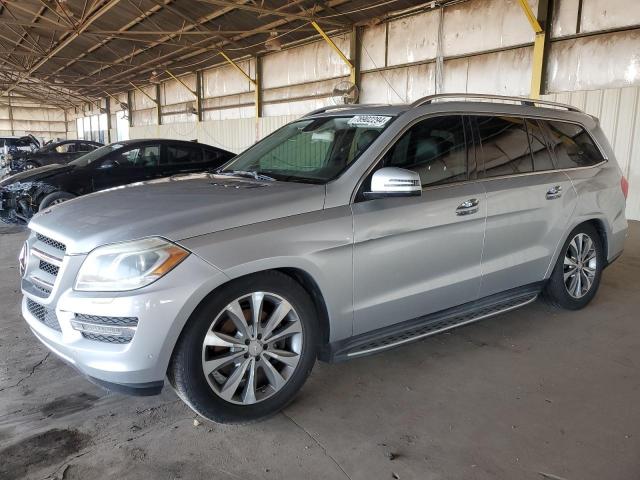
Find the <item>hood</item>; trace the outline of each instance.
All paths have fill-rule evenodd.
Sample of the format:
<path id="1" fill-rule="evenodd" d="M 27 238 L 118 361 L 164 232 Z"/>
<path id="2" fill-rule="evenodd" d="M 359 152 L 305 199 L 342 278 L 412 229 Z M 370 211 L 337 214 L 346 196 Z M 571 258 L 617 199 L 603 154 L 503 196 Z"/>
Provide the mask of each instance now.
<path id="1" fill-rule="evenodd" d="M 153 236 L 160 236 L 175 241 L 237 227 L 322 209 L 324 205 L 325 186 L 297 183 L 260 181 L 207 174 L 196 174 L 168 178 L 111 189 L 75 199 L 45 210 L 32 218 L 30 228 L 64 243 L 69 254 L 86 253 L 101 245 Z"/>
<path id="2" fill-rule="evenodd" d="M 65 173 L 75 168 L 73 165 L 50 164 L 52 165 L 49 165 L 21 172 L 11 176 L 1 182 L 0 181 L 0 186 L 6 186 L 14 183 L 21 182 L 19 183 L 36 182 L 41 181 L 61 173 Z"/>

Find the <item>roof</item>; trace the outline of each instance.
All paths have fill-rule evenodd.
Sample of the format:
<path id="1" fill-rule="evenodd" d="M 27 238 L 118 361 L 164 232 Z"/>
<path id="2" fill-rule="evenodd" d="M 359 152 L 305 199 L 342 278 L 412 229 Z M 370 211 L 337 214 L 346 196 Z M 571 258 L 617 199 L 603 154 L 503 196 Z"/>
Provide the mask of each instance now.
<path id="1" fill-rule="evenodd" d="M 383 105 L 373 104 L 362 104 L 327 106 L 308 113 L 305 117 L 355 115 L 385 115 L 396 116 L 416 108 L 425 107 L 434 112 L 468 112 L 489 113 L 494 112 L 530 115 L 564 119 L 593 118 L 576 107 L 560 103 L 530 98 L 495 95 L 466 93 L 446 93 L 426 96 L 410 104 Z"/>
<path id="2" fill-rule="evenodd" d="M 77 104 L 131 89 L 131 82 L 142 85 L 171 78 L 167 72 L 177 75 L 225 63 L 223 52 L 235 61 L 266 52 L 265 42 L 275 36 L 285 47 L 320 38 L 310 22 L 315 21 L 329 34 L 348 32 L 353 26 L 384 20 L 392 12 L 429 7 L 422 0 L 263 0 L 256 2 L 249 0 L 46 0 L 20 0 L 20 2 L 0 2 L 0 97 L 11 91 L 52 104 Z M 438 0 L 440 5 L 458 0 Z"/>

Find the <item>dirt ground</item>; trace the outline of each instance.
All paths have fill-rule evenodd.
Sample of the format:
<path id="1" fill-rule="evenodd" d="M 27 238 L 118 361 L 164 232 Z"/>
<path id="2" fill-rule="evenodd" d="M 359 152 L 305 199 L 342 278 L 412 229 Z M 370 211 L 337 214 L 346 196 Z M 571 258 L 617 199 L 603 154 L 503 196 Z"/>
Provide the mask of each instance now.
<path id="1" fill-rule="evenodd" d="M 292 405 L 272 419 L 249 426 L 220 426 L 197 418 L 168 387 L 157 397 L 138 398 L 113 394 L 96 387 L 40 345 L 18 313 L 20 296 L 16 257 L 26 233 L 23 229 L 0 227 L 0 479 L 201 479 L 506 479 L 627 480 L 640 479 L 640 223 L 633 223 L 624 256 L 605 272 L 600 291 L 588 309 L 578 312 L 557 311 L 540 301 L 518 310 L 392 351 L 338 365 L 317 364 L 308 383 Z"/>

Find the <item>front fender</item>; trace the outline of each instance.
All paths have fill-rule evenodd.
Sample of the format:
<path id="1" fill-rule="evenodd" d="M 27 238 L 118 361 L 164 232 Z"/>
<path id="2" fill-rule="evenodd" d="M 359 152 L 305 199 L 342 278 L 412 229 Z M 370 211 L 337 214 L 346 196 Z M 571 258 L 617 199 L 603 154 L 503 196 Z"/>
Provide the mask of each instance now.
<path id="1" fill-rule="evenodd" d="M 178 242 L 205 260 L 221 270 L 230 278 L 236 278 L 267 270 L 290 268 L 298 269 L 308 274 L 319 288 L 327 309 L 330 326 L 330 342 L 351 336 L 353 329 L 353 281 L 352 264 L 353 232 L 351 212 L 348 206 L 344 206 L 263 222 L 188 239 Z"/>

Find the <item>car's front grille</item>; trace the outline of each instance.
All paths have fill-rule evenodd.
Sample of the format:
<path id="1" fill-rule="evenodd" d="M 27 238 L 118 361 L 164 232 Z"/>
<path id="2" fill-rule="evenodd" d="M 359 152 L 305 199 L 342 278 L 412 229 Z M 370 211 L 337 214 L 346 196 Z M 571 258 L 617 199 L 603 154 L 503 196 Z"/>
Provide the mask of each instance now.
<path id="1" fill-rule="evenodd" d="M 99 316 L 83 314 L 74 314 L 77 321 L 101 325 L 135 327 L 138 323 L 138 319 L 135 317 L 115 317 Z"/>
<path id="2" fill-rule="evenodd" d="M 39 269 L 44 271 L 55 277 L 56 276 L 57 276 L 59 271 L 59 267 L 56 266 L 43 260 L 40 260 L 39 265 Z"/>
<path id="3" fill-rule="evenodd" d="M 125 344 L 130 342 L 132 337 L 118 336 L 98 334 L 83 332 L 82 336 L 87 339 L 101 342 L 105 343 L 120 344 Z"/>
<path id="4" fill-rule="evenodd" d="M 41 234 L 37 232 L 36 237 L 38 241 L 43 243 L 57 250 L 59 250 L 62 255 L 64 255 L 66 251 L 66 245 L 61 242 L 55 240 Z"/>
<path id="5" fill-rule="evenodd" d="M 53 289 L 60 271 L 66 251 L 66 244 L 36 232 L 35 239 L 30 247 L 30 255 L 34 259 L 28 262 L 27 270 L 25 278 L 33 287 L 33 293 L 39 296 L 48 297 Z"/>
<path id="6" fill-rule="evenodd" d="M 38 303 L 34 301 L 27 297 L 27 310 L 37 319 L 42 323 L 50 328 L 55 329 L 53 330 L 61 331 L 57 316 L 54 310 Z"/>

